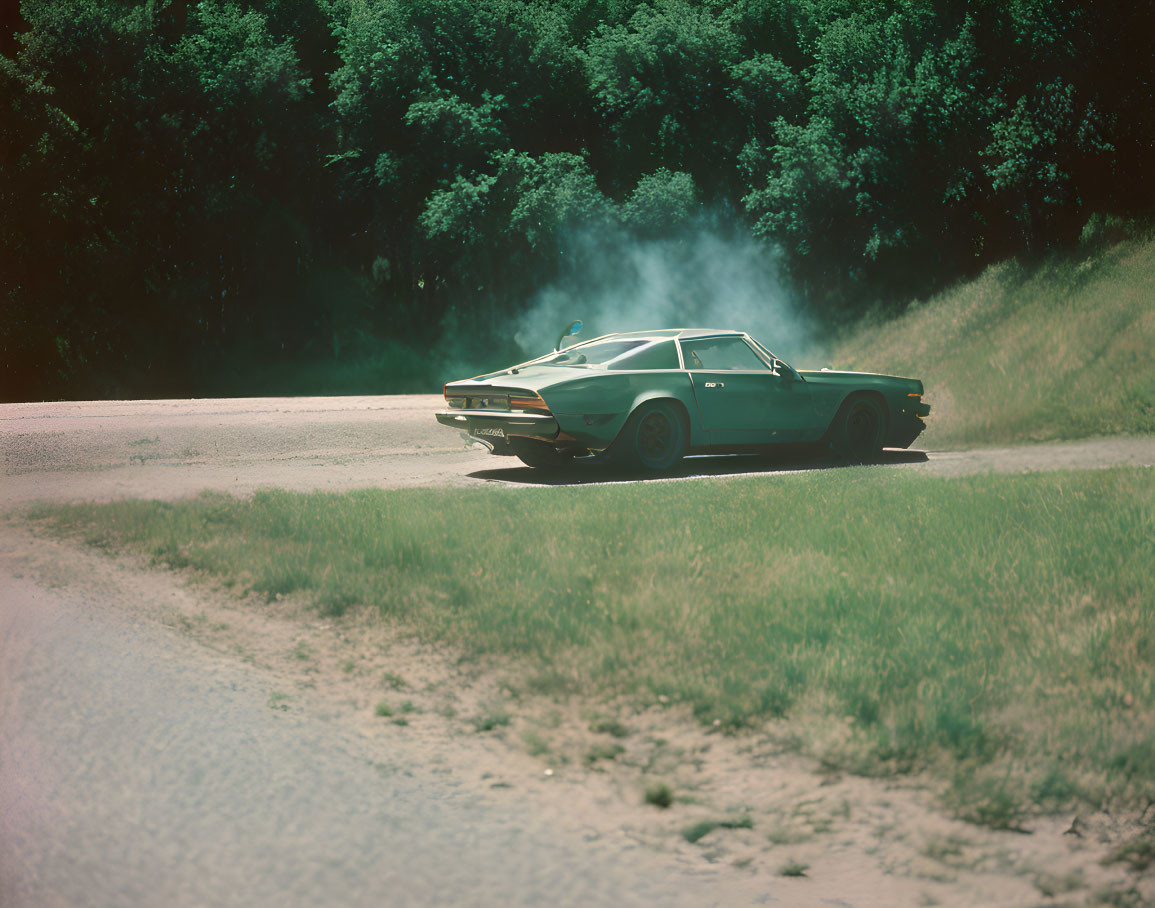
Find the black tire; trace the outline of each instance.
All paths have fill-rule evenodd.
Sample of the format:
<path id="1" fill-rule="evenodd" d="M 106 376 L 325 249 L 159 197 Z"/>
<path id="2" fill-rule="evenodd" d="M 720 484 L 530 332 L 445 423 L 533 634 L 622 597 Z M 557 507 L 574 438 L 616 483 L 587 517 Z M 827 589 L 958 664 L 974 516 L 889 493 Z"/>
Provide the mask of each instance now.
<path id="1" fill-rule="evenodd" d="M 558 451 L 550 445 L 544 443 L 528 440 L 515 446 L 515 455 L 526 465 L 535 469 L 550 470 L 563 468 L 573 462 L 573 454 Z"/>
<path id="2" fill-rule="evenodd" d="M 680 410 L 676 405 L 665 401 L 655 401 L 641 405 L 630 417 L 614 445 L 614 450 L 620 462 L 630 467 L 657 472 L 667 471 L 679 463 L 685 452 L 687 437 L 687 427 Z"/>
<path id="3" fill-rule="evenodd" d="M 883 405 L 873 396 L 860 395 L 847 400 L 840 409 L 831 427 L 830 438 L 836 454 L 848 462 L 857 464 L 875 462 L 880 455 L 885 437 L 886 415 Z"/>

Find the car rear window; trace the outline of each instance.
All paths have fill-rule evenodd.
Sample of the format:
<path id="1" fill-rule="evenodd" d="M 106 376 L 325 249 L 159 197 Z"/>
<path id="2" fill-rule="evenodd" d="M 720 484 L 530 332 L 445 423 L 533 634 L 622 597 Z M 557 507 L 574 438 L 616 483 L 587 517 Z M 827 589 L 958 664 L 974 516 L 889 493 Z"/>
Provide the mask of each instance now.
<path id="1" fill-rule="evenodd" d="M 647 340 L 607 340 L 607 341 L 582 344 L 564 350 L 542 363 L 546 365 L 602 364 L 647 343 Z"/>

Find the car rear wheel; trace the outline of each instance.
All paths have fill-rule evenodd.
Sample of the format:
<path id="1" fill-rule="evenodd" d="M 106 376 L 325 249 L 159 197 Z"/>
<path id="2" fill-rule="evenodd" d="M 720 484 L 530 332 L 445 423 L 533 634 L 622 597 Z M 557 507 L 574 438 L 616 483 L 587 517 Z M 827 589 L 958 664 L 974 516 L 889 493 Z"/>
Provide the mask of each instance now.
<path id="1" fill-rule="evenodd" d="M 641 405 L 631 416 L 614 446 L 620 460 L 629 466 L 655 471 L 663 471 L 673 468 L 682 458 L 685 450 L 687 432 L 684 418 L 676 406 L 663 400 Z"/>
<path id="2" fill-rule="evenodd" d="M 873 396 L 858 396 L 844 403 L 832 426 L 831 440 L 836 453 L 851 463 L 867 463 L 877 460 L 883 445 L 886 419 L 883 407 Z"/>

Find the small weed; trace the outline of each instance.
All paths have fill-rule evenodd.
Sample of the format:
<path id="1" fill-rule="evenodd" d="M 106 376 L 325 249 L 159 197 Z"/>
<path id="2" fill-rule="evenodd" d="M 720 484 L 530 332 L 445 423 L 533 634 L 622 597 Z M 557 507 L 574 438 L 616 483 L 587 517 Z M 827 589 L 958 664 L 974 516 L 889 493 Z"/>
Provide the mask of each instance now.
<path id="1" fill-rule="evenodd" d="M 1051 898 L 1083 888 L 1086 884 L 1080 872 L 1073 872 L 1064 874 L 1042 873 L 1035 877 L 1034 884 L 1041 894 L 1047 898 Z"/>
<path id="2" fill-rule="evenodd" d="M 1031 786 L 1031 798 L 1033 802 L 1054 809 L 1059 809 L 1079 799 L 1081 792 L 1078 786 L 1057 766 L 1052 766 L 1045 775 Z"/>
<path id="3" fill-rule="evenodd" d="M 268 708 L 280 711 L 288 711 L 290 707 L 286 702 L 289 698 L 287 694 L 276 692 L 272 692 L 269 697 L 267 703 Z"/>
<path id="4" fill-rule="evenodd" d="M 752 829 L 754 824 L 752 816 L 748 813 L 735 818 L 700 821 L 684 828 L 681 833 L 687 842 L 694 843 L 717 828 L 730 829 Z"/>
<path id="5" fill-rule="evenodd" d="M 778 869 L 778 875 L 786 877 L 805 877 L 810 865 L 795 861 L 790 861 Z"/>
<path id="6" fill-rule="evenodd" d="M 356 594 L 341 590 L 323 589 L 315 595 L 315 604 L 320 614 L 325 617 L 343 617 L 348 610 L 359 602 L 359 598 Z"/>
<path id="7" fill-rule="evenodd" d="M 684 839 L 691 844 L 695 843 L 716 829 L 720 824 L 715 821 L 703 820 L 690 825 L 683 828 L 681 833 Z"/>
<path id="8" fill-rule="evenodd" d="M 767 838 L 770 843 L 779 846 L 783 845 L 798 844 L 806 841 L 812 838 L 812 834 L 803 830 L 779 825 L 767 832 Z"/>
<path id="9" fill-rule="evenodd" d="M 971 845 L 969 840 L 952 835 L 936 836 L 929 839 L 922 848 L 923 855 L 935 861 L 953 868 L 959 868 L 967 865 L 964 854 L 965 849 Z"/>
<path id="10" fill-rule="evenodd" d="M 393 711 L 390 705 L 384 701 L 380 701 L 375 708 L 375 715 L 379 717 L 389 717 L 393 716 Z"/>
<path id="11" fill-rule="evenodd" d="M 411 700 L 406 700 L 401 705 L 400 709 L 403 714 L 411 714 L 420 712 L 420 710 Z"/>
<path id="12" fill-rule="evenodd" d="M 475 730 L 479 732 L 488 732 L 500 727 L 504 727 L 509 725 L 511 721 L 511 717 L 507 712 L 499 710 L 476 717 L 472 720 Z"/>
<path id="13" fill-rule="evenodd" d="M 293 656 L 300 661 L 308 661 L 315 658 L 315 654 L 313 650 L 306 641 L 302 641 L 297 642 L 292 652 Z"/>
<path id="14" fill-rule="evenodd" d="M 392 720 L 392 724 L 398 726 L 409 726 L 409 720 L 403 717 L 398 717 L 393 719 Z"/>
<path id="15" fill-rule="evenodd" d="M 522 737 L 524 743 L 528 754 L 535 757 L 547 755 L 550 751 L 550 747 L 546 741 L 534 731 L 527 731 Z"/>
<path id="16" fill-rule="evenodd" d="M 1133 870 L 1137 872 L 1145 871 L 1155 863 L 1155 833 L 1147 832 L 1142 835 L 1120 846 L 1114 850 L 1103 860 L 1103 864 L 1125 863 Z"/>
<path id="17" fill-rule="evenodd" d="M 647 786 L 645 790 L 644 797 L 645 803 L 664 809 L 668 808 L 672 805 L 674 797 L 672 789 L 666 783 L 658 783 Z"/>
<path id="18" fill-rule="evenodd" d="M 355 668 L 355 662 L 351 659 L 347 659 L 342 662 L 342 671 L 347 674 L 352 673 Z"/>
<path id="19" fill-rule="evenodd" d="M 391 671 L 386 671 L 383 676 L 382 683 L 386 689 L 398 691 L 405 689 L 408 685 L 406 681 L 399 675 Z"/>
<path id="20" fill-rule="evenodd" d="M 145 437 L 128 442 L 129 445 L 136 447 L 155 444 L 159 442 L 159 435 L 151 438 Z"/>
<path id="21" fill-rule="evenodd" d="M 1025 818 L 1025 805 L 1016 792 L 1011 789 L 1007 779 L 1003 779 L 966 773 L 957 775 L 946 798 L 949 805 L 954 807 L 959 819 L 993 829 L 1025 832 L 1022 823 Z"/>
<path id="22" fill-rule="evenodd" d="M 616 744 L 596 744 L 592 746 L 585 756 L 585 762 L 592 766 L 600 760 L 614 760 L 621 754 L 625 752 L 625 748 L 615 743 Z"/>
<path id="23" fill-rule="evenodd" d="M 627 737 L 631 734 L 630 730 L 620 722 L 615 720 L 600 720 L 590 724 L 590 730 L 596 733 L 603 733 L 619 739 Z"/>

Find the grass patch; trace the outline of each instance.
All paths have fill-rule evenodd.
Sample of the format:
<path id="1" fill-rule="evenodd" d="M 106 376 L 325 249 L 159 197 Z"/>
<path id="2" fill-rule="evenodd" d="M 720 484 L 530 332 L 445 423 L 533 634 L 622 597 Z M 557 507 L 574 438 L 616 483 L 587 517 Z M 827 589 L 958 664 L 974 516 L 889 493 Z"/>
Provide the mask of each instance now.
<path id="1" fill-rule="evenodd" d="M 471 721 L 476 731 L 481 732 L 486 732 L 508 726 L 512 718 L 509 714 L 503 710 L 495 710 L 476 717 Z"/>
<path id="2" fill-rule="evenodd" d="M 809 869 L 810 865 L 794 861 L 791 861 L 779 868 L 778 875 L 786 877 L 804 877 Z"/>
<path id="3" fill-rule="evenodd" d="M 672 805 L 674 798 L 672 789 L 666 783 L 656 783 L 646 787 L 644 794 L 644 803 L 664 809 L 668 808 Z"/>
<path id="4" fill-rule="evenodd" d="M 748 814 L 744 814 L 739 817 L 715 820 L 705 820 L 697 822 L 686 827 L 682 831 L 682 837 L 691 844 L 695 843 L 708 834 L 718 828 L 729 829 L 753 829 L 753 818 Z"/>
<path id="5" fill-rule="evenodd" d="M 827 362 L 836 367 L 909 375 L 923 379 L 932 414 L 920 446 L 972 446 L 1155 431 L 1155 306 L 1155 242 L 1148 238 L 1031 265 L 1009 262 L 991 267 L 983 275 L 912 307 L 898 319 L 860 325 L 832 347 Z"/>
<path id="6" fill-rule="evenodd" d="M 550 753 L 551 749 L 549 743 L 540 735 L 533 731 L 527 731 L 522 735 L 522 739 L 528 754 L 535 757 L 544 756 Z"/>
<path id="7" fill-rule="evenodd" d="M 625 752 L 625 748 L 618 744 L 599 744 L 594 745 L 589 748 L 584 757 L 586 764 L 592 767 L 600 761 L 612 761 Z"/>
<path id="8" fill-rule="evenodd" d="M 38 513 L 56 527 L 110 548 L 180 554 L 173 561 L 267 596 L 272 588 L 314 598 L 333 590 L 426 639 L 448 643 L 470 658 L 493 657 L 523 675 L 546 671 L 580 695 L 686 705 L 707 725 L 731 728 L 782 716 L 784 733 L 832 767 L 880 776 L 930 767 L 950 781 L 958 813 L 987 824 L 1014 827 L 1030 812 L 1084 800 L 1155 798 L 1155 612 L 1150 606 L 1155 580 L 1155 472 L 1139 469 L 944 479 L 880 469 L 828 470 L 799 476 L 592 488 L 501 491 L 369 490 L 341 495 L 262 492 L 245 501 L 214 493 L 176 503 L 131 501 L 43 508 Z M 509 715 L 499 710 L 473 720 L 480 732 L 508 724 Z"/>
<path id="9" fill-rule="evenodd" d="M 628 727 L 616 720 L 605 719 L 595 721 L 589 726 L 590 730 L 596 733 L 608 734 L 613 737 L 621 739 L 628 737 L 631 733 Z"/>
<path id="10" fill-rule="evenodd" d="M 719 824 L 715 821 L 700 821 L 683 828 L 682 833 L 683 838 L 688 842 L 692 844 L 697 842 L 718 827 Z"/>

